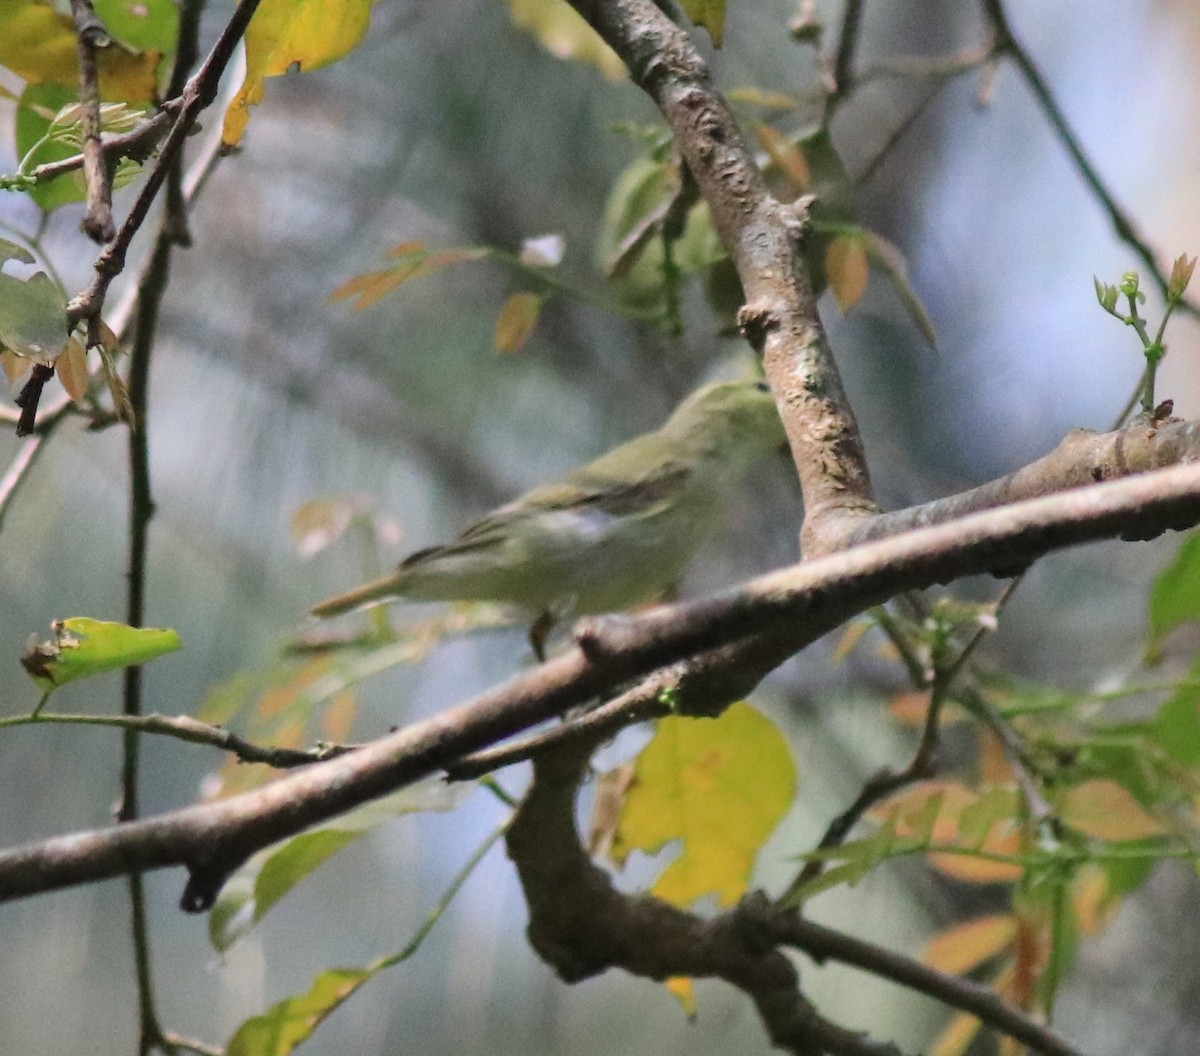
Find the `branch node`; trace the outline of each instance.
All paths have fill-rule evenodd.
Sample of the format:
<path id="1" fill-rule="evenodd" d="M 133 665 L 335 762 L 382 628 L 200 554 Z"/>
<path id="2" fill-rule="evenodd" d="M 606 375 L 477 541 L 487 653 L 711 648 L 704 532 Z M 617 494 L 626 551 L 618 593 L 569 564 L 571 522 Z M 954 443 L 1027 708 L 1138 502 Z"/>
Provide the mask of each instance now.
<path id="1" fill-rule="evenodd" d="M 756 352 L 761 354 L 769 335 L 781 328 L 781 320 L 777 311 L 770 305 L 762 301 L 744 304 L 737 314 L 737 323 L 740 331 Z"/>

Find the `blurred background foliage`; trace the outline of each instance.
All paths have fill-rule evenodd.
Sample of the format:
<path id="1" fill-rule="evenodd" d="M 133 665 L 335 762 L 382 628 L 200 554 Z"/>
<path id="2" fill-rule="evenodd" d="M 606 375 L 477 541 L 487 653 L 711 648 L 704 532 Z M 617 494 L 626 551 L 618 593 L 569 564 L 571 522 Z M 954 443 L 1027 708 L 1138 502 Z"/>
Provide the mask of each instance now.
<path id="1" fill-rule="evenodd" d="M 267 669 L 312 602 L 361 578 L 361 555 L 346 545 L 302 561 L 289 543 L 289 514 L 310 499 L 353 494 L 401 525 L 383 560 L 448 537 L 485 509 L 654 425 L 698 381 L 749 358 L 739 339 L 722 337 L 698 290 L 685 297 L 683 338 L 556 297 L 520 353 L 492 352 L 494 316 L 519 284 L 510 271 L 484 261 L 415 281 L 360 313 L 328 295 L 402 241 L 518 248 L 525 238 L 558 232 L 566 239 L 563 279 L 603 294 L 592 253 L 610 186 L 640 148 L 614 124 L 655 122 L 652 105 L 629 84 L 547 55 L 496 0 L 386 0 L 375 7 L 367 41 L 335 68 L 270 82 L 241 152 L 221 163 L 193 214 L 194 249 L 177 257 L 154 363 L 150 431 L 155 497 L 148 623 L 178 629 L 186 648 L 145 671 L 151 709 L 195 714 L 209 691 L 238 673 Z M 899 246 L 940 338 L 936 353 L 922 341 L 888 284 L 873 277 L 862 304 L 844 319 L 827 295 L 821 306 L 862 429 L 881 501 L 903 506 L 986 480 L 1045 453 L 1071 427 L 1108 428 L 1142 367 L 1136 344 L 1096 307 L 1092 274 L 1111 280 L 1137 262 L 1116 239 L 1013 70 L 1002 66 L 986 109 L 977 108 L 978 74 L 947 82 L 859 190 L 859 219 Z M 690 1027 L 665 991 L 615 974 L 567 989 L 527 949 L 521 898 L 510 865 L 494 850 L 415 959 L 382 975 L 329 1021 L 308 1046 L 309 1053 L 574 1053 L 767 1051 L 750 1005 L 721 987 L 700 985 L 699 1025 Z M 317 873 L 222 960 L 212 954 L 202 921 L 178 913 L 179 872 L 148 877 L 155 972 L 164 1022 L 214 1041 L 331 965 L 358 965 L 402 947 L 470 850 L 503 816 L 499 804 L 479 792 L 455 813 L 400 818 Z M 1200 10 L 1188 0 L 1133 0 L 1120 4 L 1011 0 L 1009 13 L 1105 178 L 1167 262 L 1198 247 Z M 70 423 L 59 432 L 5 521 L 0 554 L 0 640 L 12 661 L 3 712 L 28 711 L 37 696 L 15 667 L 27 634 L 66 614 L 121 618 L 127 487 L 123 430 L 92 434 Z M 125 887 L 116 881 L 6 906 L 0 916 L 0 1052 L 131 1052 L 135 1027 Z M 1087 945 L 1060 1002 L 1060 1026 L 1090 1053 L 1193 1054 L 1199 1038 L 1195 875 L 1165 866 L 1101 939 Z M 913 734 L 888 718 L 881 701 L 904 687 L 900 670 L 867 648 L 833 665 L 830 643 L 810 649 L 771 678 L 755 698 L 792 736 L 801 777 L 801 799 L 764 858 L 761 883 L 785 882 L 791 862 L 879 765 L 905 760 Z M 1073 688 L 1104 687 L 1142 662 L 1147 583 L 1178 545 L 1173 537 L 1150 545 L 1096 545 L 1039 563 L 986 647 L 997 666 Z M 110 731 L 45 727 L 7 730 L 0 745 L 0 844 L 108 822 L 120 743 Z M 528 662 L 521 631 L 469 635 L 359 686 L 353 735 L 363 739 L 444 707 Z M 1002 893 L 937 879 L 911 861 L 816 900 L 814 915 L 909 951 L 949 920 L 1005 902 Z M 799 492 L 783 464 L 761 470 L 684 587 L 692 595 L 796 558 Z M 812 99 L 818 80 L 811 53 L 788 37 L 789 2 L 733 2 L 715 71 L 720 88 L 752 86 Z M 945 1021 L 932 1003 L 842 969 L 804 967 L 806 986 L 828 1015 L 920 1050 Z M 861 61 L 956 52 L 980 41 L 978 8 L 952 0 L 867 5 Z M 833 131 L 851 174 L 860 174 L 931 89 L 928 80 L 884 79 L 863 88 L 839 112 Z M 192 802 L 222 761 L 214 751 L 148 738 L 143 809 L 153 813 Z M 1159 389 L 1184 417 L 1200 417 L 1194 320 L 1177 318 Z M 74 289 L 92 261 L 71 207 L 52 216 L 42 240 Z M 62 690 L 63 710 L 117 709 L 116 675 Z M 30 232 L 39 218 L 18 195 L 0 199 L 3 227 Z M 991 598 L 997 586 L 981 581 L 962 592 Z M 519 791 L 525 774 L 512 770 L 500 782 Z M 0 436 L 0 464 L 19 449 Z M 628 756 L 629 734 L 608 755 Z"/>

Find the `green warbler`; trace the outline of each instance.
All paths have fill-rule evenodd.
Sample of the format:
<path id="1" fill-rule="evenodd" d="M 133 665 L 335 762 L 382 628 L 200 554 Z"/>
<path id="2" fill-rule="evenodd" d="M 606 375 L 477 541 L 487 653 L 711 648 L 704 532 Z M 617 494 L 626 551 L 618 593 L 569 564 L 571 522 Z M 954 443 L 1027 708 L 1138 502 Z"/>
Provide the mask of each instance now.
<path id="1" fill-rule="evenodd" d="M 771 395 L 763 382 L 739 381 L 705 385 L 685 399 L 661 428 L 633 439 L 554 482 L 536 488 L 485 516 L 452 542 L 413 553 L 390 575 L 319 603 L 311 612 L 319 618 L 333 617 L 364 606 L 399 598 L 427 601 L 471 600 L 510 603 L 538 617 L 529 636 L 539 657 L 554 620 L 570 615 L 613 611 L 659 597 L 676 583 L 694 552 L 718 527 L 727 499 L 754 463 L 785 444 L 785 435 Z"/>

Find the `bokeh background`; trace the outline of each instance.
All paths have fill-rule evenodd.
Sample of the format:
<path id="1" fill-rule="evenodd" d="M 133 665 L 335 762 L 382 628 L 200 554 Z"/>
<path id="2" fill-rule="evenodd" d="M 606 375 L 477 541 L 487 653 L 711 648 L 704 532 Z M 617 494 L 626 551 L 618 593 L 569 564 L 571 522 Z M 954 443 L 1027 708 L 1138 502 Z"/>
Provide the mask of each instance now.
<path id="1" fill-rule="evenodd" d="M 565 279 L 602 293 L 592 254 L 609 187 L 637 149 L 613 124 L 656 120 L 638 90 L 547 54 L 495 0 L 389 0 L 376 6 L 367 42 L 335 68 L 269 82 L 242 152 L 221 162 L 194 211 L 194 249 L 177 257 L 154 364 L 150 434 L 155 499 L 148 622 L 178 628 L 186 649 L 146 668 L 147 707 L 194 714 L 210 690 L 241 672 L 268 670 L 312 602 L 360 579 L 362 555 L 349 544 L 303 561 L 289 542 L 290 512 L 312 498 L 356 495 L 402 527 L 384 560 L 447 537 L 489 507 L 654 425 L 699 381 L 749 362 L 739 340 L 719 336 L 698 292 L 686 299 L 687 336 L 674 339 L 591 307 L 554 299 L 525 350 L 502 358 L 490 351 L 495 312 L 519 284 L 504 268 L 483 262 L 418 281 L 359 314 L 328 294 L 402 241 L 517 248 L 524 238 L 558 232 L 566 238 Z M 1092 274 L 1112 281 L 1134 265 L 1014 70 L 1002 66 L 982 109 L 978 74 L 947 83 L 860 190 L 861 220 L 899 245 L 941 340 L 931 351 L 878 277 L 860 307 L 843 319 L 827 295 L 822 306 L 884 503 L 898 507 L 981 482 L 1045 453 L 1072 427 L 1108 428 L 1141 371 L 1136 341 L 1095 305 Z M 750 1005 L 720 986 L 700 985 L 699 1023 L 689 1026 L 664 990 L 614 974 L 570 989 L 558 983 L 523 942 L 524 911 L 510 864 L 493 850 L 415 959 L 380 976 L 317 1032 L 308 1053 L 767 1052 Z M 155 976 L 164 1024 L 214 1042 L 330 965 L 357 966 L 402 947 L 471 850 L 503 816 L 498 802 L 479 791 L 457 812 L 397 819 L 324 866 L 223 960 L 208 945 L 204 920 L 180 914 L 181 871 L 148 876 Z M 1189 0 L 1132 0 L 1119 4 L 1010 0 L 1009 13 L 1103 176 L 1166 263 L 1199 250 L 1200 10 Z M 59 431 L 5 520 L 0 538 L 0 652 L 8 657 L 0 713 L 26 712 L 37 697 L 16 663 L 28 635 L 64 615 L 122 616 L 127 481 L 124 432 L 88 433 L 72 422 Z M 136 1017 L 124 884 L 113 882 L 0 907 L 0 1053 L 132 1052 Z M 1192 1054 L 1198 1049 L 1196 880 L 1186 869 L 1164 867 L 1101 939 L 1087 943 L 1060 1003 L 1060 1026 L 1090 1053 Z M 1091 546 L 1038 564 L 986 650 L 995 664 L 1076 689 L 1113 684 L 1142 663 L 1146 585 L 1179 543 L 1174 537 L 1151 544 Z M 826 642 L 785 666 L 754 697 L 792 736 L 802 781 L 798 803 L 764 857 L 759 880 L 770 888 L 879 764 L 904 761 L 913 736 L 886 717 L 882 702 L 901 677 L 868 648 L 835 666 Z M 110 731 L 44 726 L 6 730 L 0 740 L 0 845 L 107 823 L 117 785 L 119 738 Z M 471 635 L 360 686 L 353 736 L 368 737 L 458 701 L 529 661 L 520 630 Z M 954 886 L 908 864 L 816 901 L 814 916 L 910 952 L 949 920 L 996 902 L 995 893 Z M 684 587 L 692 595 L 794 559 L 801 504 L 785 465 L 763 468 Z M 725 48 L 712 58 L 718 83 L 812 95 L 818 71 L 785 29 L 793 4 L 731 3 Z M 920 1051 L 946 1018 L 932 1003 L 846 970 L 803 965 L 805 984 L 829 1015 Z M 956 52 L 982 39 L 976 4 L 867 4 L 861 62 Z M 929 90 L 929 82 L 885 79 L 866 88 L 840 111 L 833 132 L 852 173 L 862 172 Z M 194 801 L 222 758 L 207 750 L 156 739 L 146 744 L 144 809 L 155 813 Z M 1184 417 L 1200 417 L 1196 323 L 1178 319 L 1160 387 Z M 93 257 L 70 207 L 52 216 L 44 240 L 70 286 L 83 282 Z M 119 710 L 116 677 L 71 686 L 54 703 L 65 710 Z M 0 200 L 0 233 L 35 230 L 38 218 L 16 195 Z M 12 170 L 10 107 L 0 112 L 0 170 Z M 15 437 L 0 436 L 0 466 L 20 449 Z M 609 749 L 610 760 L 630 754 L 636 733 Z M 515 768 L 500 778 L 515 793 L 527 775 Z M 997 587 L 981 581 L 962 590 L 987 598 Z"/>

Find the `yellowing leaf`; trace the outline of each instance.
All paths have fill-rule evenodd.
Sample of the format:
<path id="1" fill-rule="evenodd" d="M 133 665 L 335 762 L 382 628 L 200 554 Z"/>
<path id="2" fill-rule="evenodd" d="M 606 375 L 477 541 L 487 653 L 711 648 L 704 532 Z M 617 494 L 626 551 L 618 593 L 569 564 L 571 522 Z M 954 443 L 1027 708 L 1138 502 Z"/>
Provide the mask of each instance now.
<path id="1" fill-rule="evenodd" d="M 696 1003 L 693 980 L 688 977 L 673 977 L 666 980 L 664 984 L 669 993 L 678 1001 L 689 1021 L 696 1018 Z"/>
<path id="2" fill-rule="evenodd" d="M 869 812 L 872 817 L 897 817 L 896 830 L 900 836 L 923 835 L 927 843 L 960 845 L 966 850 L 977 850 L 992 855 L 1015 856 L 1022 852 L 1022 840 L 1016 821 L 1018 796 L 1010 789 L 993 789 L 981 795 L 953 781 L 930 781 L 893 797 Z M 958 853 L 931 852 L 928 856 L 929 863 L 943 873 L 967 882 L 982 883 L 1012 882 L 1021 877 L 1023 870 L 1019 864 L 992 860 Z M 928 813 L 934 801 L 937 808 L 936 817 L 931 820 Z M 931 826 L 926 833 L 916 833 L 917 824 Z"/>
<path id="3" fill-rule="evenodd" d="M 535 328 L 539 317 L 544 298 L 540 295 L 528 292 L 520 292 L 511 296 L 501 310 L 496 320 L 494 332 L 494 348 L 496 352 L 503 353 L 518 351 L 522 348 Z"/>
<path id="4" fill-rule="evenodd" d="M 1017 919 L 1009 914 L 982 917 L 956 925 L 938 935 L 927 945 L 923 958 L 925 963 L 944 972 L 962 974 L 972 970 L 1009 947 L 1017 932 Z"/>
<path id="5" fill-rule="evenodd" d="M 223 145 L 233 147 L 240 141 L 249 119 L 249 107 L 262 101 L 264 78 L 283 74 L 293 70 L 312 70 L 331 64 L 344 56 L 360 42 L 369 25 L 370 0 L 262 0 L 247 29 L 245 40 L 246 58 L 245 79 L 226 112 L 222 136 Z"/>
<path id="6" fill-rule="evenodd" d="M 71 337 L 55 362 L 55 371 L 63 387 L 71 398 L 77 402 L 86 394 L 88 383 L 88 375 L 86 351 L 83 345 L 75 337 Z"/>
<path id="7" fill-rule="evenodd" d="M 777 129 L 770 125 L 760 124 L 755 126 L 756 136 L 773 164 L 778 167 L 787 178 L 791 191 L 797 196 L 808 191 L 812 184 L 811 172 L 805 156 L 796 144 L 790 140 Z"/>
<path id="8" fill-rule="evenodd" d="M 77 88 L 79 78 L 76 39 L 71 19 L 56 12 L 51 4 L 42 0 L 4 0 L 0 5 L 0 64 L 31 84 L 51 83 Z M 156 71 L 160 55 L 154 52 L 133 52 L 121 47 L 102 48 L 97 57 L 102 99 L 141 102 L 153 99 L 156 87 Z"/>
<path id="9" fill-rule="evenodd" d="M 318 975 L 306 993 L 284 999 L 262 1014 L 244 1021 L 225 1047 L 225 1056 L 286 1056 L 310 1036 L 317 1026 L 376 972 L 376 966 L 363 969 L 331 969 Z"/>
<path id="10" fill-rule="evenodd" d="M 1067 791 L 1059 806 L 1059 814 L 1063 822 L 1085 834 L 1100 839 L 1112 841 L 1133 840 L 1162 835 L 1166 830 L 1164 825 L 1147 812 L 1128 790 L 1112 781 L 1092 780 L 1076 786 Z"/>
<path id="11" fill-rule="evenodd" d="M 871 628 L 871 624 L 864 620 L 856 620 L 847 625 L 845 630 L 839 638 L 831 655 L 831 663 L 835 666 L 839 665 L 856 647 L 865 635 Z"/>
<path id="12" fill-rule="evenodd" d="M 727 98 L 732 102 L 745 105 L 784 111 L 796 109 L 801 105 L 797 99 L 785 93 L 764 89 L 753 85 L 733 88 L 727 92 Z"/>
<path id="13" fill-rule="evenodd" d="M 694 23 L 707 29 L 714 46 L 718 48 L 722 46 L 726 8 L 726 0 L 681 0 L 681 5 Z"/>
<path id="14" fill-rule="evenodd" d="M 844 314 L 861 300 L 867 286 L 869 275 L 868 257 L 861 238 L 845 234 L 835 237 L 825 251 L 825 267 L 828 283 L 840 311 Z"/>
<path id="15" fill-rule="evenodd" d="M 560 59 L 577 61 L 591 64 L 610 80 L 619 80 L 626 76 L 626 69 L 622 61 L 582 17 L 564 0 L 508 0 L 512 18 L 515 25 L 529 33 L 550 53 Z"/>
<path id="16" fill-rule="evenodd" d="M 1113 893 L 1107 872 L 1096 864 L 1087 864 L 1080 869 L 1071 885 L 1070 894 L 1077 927 L 1082 934 L 1095 934 L 1109 921 L 1120 904 L 1120 899 Z"/>
<path id="17" fill-rule="evenodd" d="M 355 518 L 368 512 L 361 502 L 347 496 L 307 501 L 296 508 L 292 515 L 290 523 L 290 533 L 293 546 L 301 557 L 310 558 L 343 536 Z"/>
<path id="18" fill-rule="evenodd" d="M 979 781 L 989 785 L 1008 785 L 1014 782 L 1015 778 L 1009 757 L 999 737 L 989 729 L 984 729 L 979 736 Z"/>
<path id="19" fill-rule="evenodd" d="M 961 1013 L 952 1018 L 950 1022 L 938 1037 L 929 1051 L 928 1056 L 963 1056 L 981 1027 L 981 1021 L 976 1017 L 965 1013 Z"/>
<path id="20" fill-rule="evenodd" d="M 482 247 L 465 247 L 431 251 L 422 242 L 406 242 L 392 249 L 388 255 L 400 261 L 394 267 L 371 272 L 352 278 L 330 294 L 330 300 L 335 301 L 354 298 L 353 310 L 361 310 L 373 304 L 406 281 L 427 275 L 446 267 L 482 259 L 488 255 L 489 250 Z"/>
<path id="21" fill-rule="evenodd" d="M 0 354 L 0 365 L 10 386 L 15 385 L 31 367 L 31 361 L 8 350 L 2 350 Z"/>
<path id="22" fill-rule="evenodd" d="M 732 905 L 745 891 L 758 850 L 787 810 L 794 796 L 795 770 L 787 744 L 771 722 L 745 702 L 739 702 L 715 720 L 673 716 L 661 720 L 655 734 L 635 763 L 635 778 L 619 820 L 613 843 L 613 858 L 621 863 L 633 849 L 654 853 L 671 840 L 682 840 L 682 854 L 668 866 L 651 890 L 655 895 L 682 906 L 706 894 L 716 894 L 720 905 Z"/>

